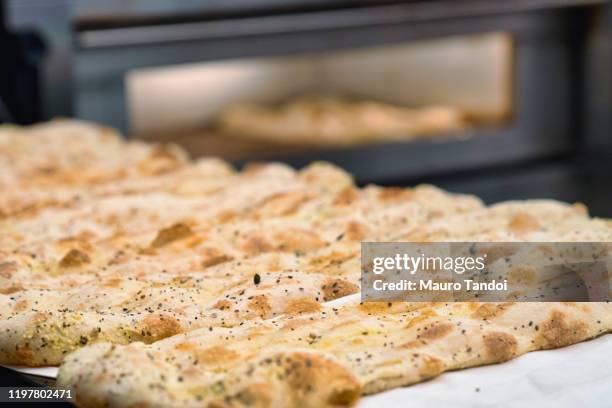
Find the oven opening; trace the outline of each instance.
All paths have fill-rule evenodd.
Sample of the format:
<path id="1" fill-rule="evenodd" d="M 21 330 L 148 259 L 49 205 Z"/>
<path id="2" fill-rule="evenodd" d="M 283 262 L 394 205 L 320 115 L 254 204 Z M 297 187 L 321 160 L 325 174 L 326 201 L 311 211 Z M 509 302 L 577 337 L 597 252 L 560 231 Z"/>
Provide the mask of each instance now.
<path id="1" fill-rule="evenodd" d="M 441 141 L 467 138 L 480 128 L 506 125 L 511 122 L 513 102 L 513 46 L 511 34 L 501 32 L 414 41 L 408 43 L 303 55 L 230 60 L 132 70 L 126 78 L 131 135 L 148 140 L 171 141 L 184 145 L 194 156 L 217 155 L 230 160 L 262 159 L 325 149 L 335 149 L 392 142 Z"/>

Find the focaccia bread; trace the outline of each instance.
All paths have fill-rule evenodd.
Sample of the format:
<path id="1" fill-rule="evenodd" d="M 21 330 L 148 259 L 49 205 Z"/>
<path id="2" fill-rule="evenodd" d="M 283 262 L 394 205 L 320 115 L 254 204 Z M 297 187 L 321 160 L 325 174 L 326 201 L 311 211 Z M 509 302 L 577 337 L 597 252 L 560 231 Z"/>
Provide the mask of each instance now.
<path id="1" fill-rule="evenodd" d="M 605 303 L 577 304 L 565 303 L 456 303 L 448 304 L 373 303 L 337 308 L 325 307 L 318 311 L 228 329 L 198 330 L 149 345 L 136 343 L 126 346 L 99 344 L 82 349 L 68 357 L 60 369 L 58 386 L 74 388 L 78 405 L 86 407 L 109 406 L 117 407 L 232 406 L 336 407 L 353 405 L 362 394 L 370 394 L 423 381 L 450 370 L 506 361 L 533 350 L 556 348 L 579 342 L 612 330 L 612 305 Z"/>
<path id="2" fill-rule="evenodd" d="M 34 364 L 58 364 L 65 352 L 83 346 L 81 342 L 112 341 L 121 344 L 134 340 L 150 342 L 170 335 L 206 325 L 211 327 L 236 325 L 235 319 L 212 322 L 204 316 L 226 309 L 245 319 L 272 317 L 299 298 L 302 305 L 321 302 L 357 291 L 360 277 L 359 242 L 369 235 L 350 237 L 352 222 L 340 217 L 332 220 L 319 234 L 292 224 L 295 220 L 281 218 L 264 221 L 253 246 L 248 224 L 232 227 L 211 241 L 227 245 L 214 247 L 213 256 L 205 268 L 188 267 L 198 263 L 191 258 L 182 271 L 173 269 L 172 258 L 183 258 L 180 254 L 196 248 L 185 238 L 170 245 L 170 253 L 155 254 L 148 269 L 145 262 L 105 267 L 87 281 L 82 276 L 59 275 L 43 281 L 48 287 L 36 289 L 25 276 L 21 284 L 35 288 L 23 288 L 0 298 L 8 319 L 0 322 L 0 331 L 7 334 L 0 338 L 0 351 L 9 350 L 1 358 L 6 361 Z M 606 241 L 612 239 L 612 231 L 605 222 L 588 218 L 581 208 L 551 202 L 509 203 L 444 216 L 446 230 L 441 229 L 440 221 L 429 220 L 428 228 L 417 220 L 419 238 L 441 236 L 450 241 L 550 241 L 556 237 L 560 239 Z M 285 292 L 278 293 L 276 288 L 270 288 L 257 299 L 265 306 L 272 297 L 285 304 L 265 315 L 238 313 L 243 307 L 227 288 L 242 284 L 248 286 L 254 276 L 254 270 L 261 280 L 269 281 L 268 274 L 279 273 L 279 283 L 283 277 L 301 277 L 286 282 Z M 167 286 L 175 301 L 155 303 L 164 306 L 166 324 L 173 326 L 173 331 L 165 331 L 163 336 L 138 337 L 125 332 L 124 326 L 139 327 L 149 324 L 149 314 L 153 312 L 149 301 L 126 307 L 126 298 L 148 287 L 159 288 L 151 299 L 160 299 Z M 397 236 L 415 236 L 414 224 L 405 225 L 402 233 L 401 223 L 382 224 L 386 228 L 378 229 L 362 220 L 361 225 L 380 240 L 390 240 Z M 67 327 L 62 323 L 83 312 L 87 313 L 82 325 L 74 324 Z M 237 239 L 235 248 L 229 248 L 235 230 L 245 232 L 248 240 Z M 309 280 L 321 283 L 316 291 L 305 289 Z M 487 220 L 468 229 L 459 227 L 478 219 Z M 104 334 L 91 336 L 91 327 L 104 327 Z M 43 344 L 32 340 L 32 332 L 45 339 Z M 537 217 L 541 220 L 539 224 L 524 225 Z M 104 316 L 112 312 L 114 324 Z M 12 353 L 25 348 L 29 353 Z M 373 212 L 368 214 L 371 221 L 376 218 Z M 550 225 L 555 225 L 555 233 L 550 232 Z M 577 237 L 574 231 L 586 231 Z M 117 299 L 117 303 L 109 304 L 109 299 Z M 187 310 L 198 311 L 185 314 Z"/>
<path id="3" fill-rule="evenodd" d="M 238 137 L 282 144 L 323 147 L 339 147 L 362 143 L 398 140 L 408 140 L 458 132 L 466 128 L 466 123 L 459 111 L 450 107 L 436 106 L 420 108 L 408 108 L 370 101 L 353 101 L 346 99 L 316 96 L 298 98 L 278 107 L 253 104 L 241 104 L 230 107 L 222 115 L 219 121 L 220 129 L 224 132 Z"/>
<path id="4" fill-rule="evenodd" d="M 351 186 L 325 194 L 315 191 L 306 192 L 295 188 L 295 182 L 293 187 L 281 193 L 272 190 L 270 195 L 253 202 L 242 200 L 231 200 L 231 209 L 215 206 L 190 220 L 168 225 L 155 225 L 156 230 L 139 234 L 133 232 L 98 241 L 89 236 L 71 236 L 54 241 L 39 242 L 36 235 L 13 250 L 5 250 L 3 268 L 0 277 L 0 292 L 9 293 L 12 287 L 30 287 L 29 282 L 43 286 L 46 276 L 61 276 L 69 279 L 75 275 L 109 273 L 117 272 L 123 275 L 137 268 L 152 270 L 166 269 L 172 273 L 179 273 L 187 268 L 200 269 L 264 253 L 304 253 L 321 249 L 320 259 L 331 258 L 334 253 L 352 253 L 359 250 L 359 242 L 366 238 L 371 240 L 392 239 L 428 221 L 451 213 L 472 211 L 483 207 L 480 201 L 472 197 L 447 194 L 433 187 L 423 186 L 412 189 L 388 189 L 371 186 L 360 191 Z M 349 242 L 356 244 L 349 250 L 342 249 Z"/>
<path id="5" fill-rule="evenodd" d="M 221 188 L 234 171 L 227 163 L 218 159 L 204 158 L 196 161 L 190 165 L 186 164 L 159 174 L 147 174 L 114 180 L 101 180 L 90 185 L 78 185 L 64 184 L 59 182 L 51 185 L 26 185 L 20 184 L 12 188 L 7 188 L 0 197 L 0 213 L 5 217 L 16 217 L 23 219 L 38 215 L 41 210 L 51 207 L 65 209 L 82 206 L 87 202 L 96 201 L 103 197 L 124 196 L 156 192 L 164 192 L 181 196 L 192 196 L 216 191 Z"/>
<path id="6" fill-rule="evenodd" d="M 193 274 L 174 277 L 166 275 L 147 276 L 145 281 L 131 278 L 108 278 L 99 282 L 92 282 L 66 292 L 43 290 L 31 290 L 14 293 L 4 301 L 0 318 L 0 361 L 5 364 L 16 364 L 32 366 L 58 365 L 68 353 L 88 344 L 102 341 L 123 344 L 138 341 L 149 343 L 177 334 L 200 328 L 236 327 L 251 319 L 266 319 L 283 314 L 291 314 L 318 309 L 320 303 L 358 292 L 358 285 L 341 278 L 334 278 L 321 274 L 306 274 L 293 271 L 268 272 L 260 271 L 249 276 L 245 274 L 221 279 Z"/>
<path id="7" fill-rule="evenodd" d="M 106 181 L 159 174 L 175 169 L 188 163 L 186 155 L 179 147 L 172 145 L 157 145 L 123 141 L 118 133 L 110 128 L 72 120 L 56 120 L 48 123 L 27 127 L 4 125 L 0 128 L 0 187 L 5 189 L 35 186 L 78 185 L 84 186 Z"/>
<path id="8" fill-rule="evenodd" d="M 0 128 L 0 302 L 0 363 L 36 366 L 62 364 L 59 383 L 76 389 L 79 406 L 340 406 L 353 404 L 360 395 L 421 381 L 448 370 L 503 361 L 532 350 L 565 346 L 609 331 L 612 326 L 610 304 L 533 303 L 408 303 L 355 305 L 333 308 L 322 304 L 360 291 L 360 247 L 361 241 L 612 242 L 612 223 L 588 217 L 585 207 L 546 200 L 501 203 L 487 207 L 476 197 L 448 193 L 429 185 L 412 188 L 356 187 L 347 172 L 321 162 L 297 171 L 281 164 L 256 164 L 238 172 L 222 161 L 212 159 L 190 162 L 173 148 L 126 142 L 107 129 L 79 122 L 61 121 L 32 128 Z"/>
<path id="9" fill-rule="evenodd" d="M 184 180 L 183 191 L 188 190 L 188 194 L 162 191 L 127 195 L 123 194 L 105 196 L 85 201 L 70 208 L 45 208 L 33 214 L 0 219 L 0 245 L 2 249 L 13 248 L 25 242 L 36 240 L 47 242 L 60 239 L 83 237 L 90 241 L 128 234 L 157 230 L 180 220 L 193 220 L 203 224 L 212 219 L 234 217 L 278 195 L 301 193 L 304 202 L 309 197 L 315 197 L 330 188 L 330 182 L 346 183 L 337 188 L 352 184 L 350 177 L 343 172 L 336 171 L 343 180 L 328 180 L 320 183 L 318 177 L 311 181 L 305 176 L 317 172 L 326 174 L 325 169 L 304 170 L 304 176 L 285 166 L 278 164 L 269 164 L 238 174 L 220 175 L 216 172 L 191 182 Z"/>
<path id="10" fill-rule="evenodd" d="M 138 337 L 126 336 L 120 323 L 112 324 L 104 315 L 113 312 L 113 321 L 126 322 L 135 327 L 148 324 L 147 315 L 151 310 L 149 303 L 138 304 L 134 307 L 124 307 L 122 301 L 111 310 L 108 299 L 123 299 L 142 287 L 169 285 L 176 300 L 164 307 L 174 330 L 164 332 L 165 336 L 210 323 L 201 314 L 218 309 L 215 305 L 235 311 L 237 306 L 234 298 L 225 299 L 220 303 L 211 301 L 240 281 L 249 282 L 255 272 L 264 281 L 272 273 L 278 273 L 291 279 L 285 292 L 277 293 L 278 288 L 271 289 L 257 299 L 264 304 L 271 298 L 283 301 L 286 307 L 292 309 L 297 298 L 300 304 L 321 302 L 358 291 L 359 277 L 359 247 L 361 239 L 391 239 L 404 228 L 407 232 L 421 220 L 444 215 L 439 207 L 444 200 L 454 203 L 445 207 L 445 212 L 461 212 L 481 207 L 479 201 L 468 197 L 452 197 L 436 189 L 424 186 L 402 192 L 411 194 L 411 200 L 397 200 L 398 191 L 391 192 L 375 187 L 351 192 L 352 200 L 346 202 L 346 190 L 321 200 L 314 200 L 290 215 L 275 217 L 269 209 L 251 214 L 256 219 L 234 221 L 197 233 L 185 225 L 175 225 L 147 238 L 145 247 L 125 248 L 120 256 L 104 257 L 104 252 L 94 244 L 69 250 L 63 258 L 44 263 L 45 256 L 37 255 L 35 261 L 25 254 L 21 257 L 9 256 L 4 264 L 3 294 L 0 299 L 5 320 L 0 321 L 0 351 L 1 360 L 31 365 L 59 363 L 66 352 L 82 345 L 82 338 L 90 338 L 92 324 L 105 327 L 104 336 L 95 333 L 91 341 L 108 340 L 123 343 Z M 63 321 L 84 312 L 87 316 L 82 325 L 64 325 Z M 305 290 L 308 279 L 322 282 L 317 292 Z M 230 325 L 237 323 L 228 319 L 214 324 Z M 186 287 L 174 288 L 173 284 L 184 281 Z M 33 331 L 44 342 L 33 341 Z M 200 312 L 183 315 L 190 308 Z M 177 315 L 185 324 L 176 325 Z M 154 341 L 158 337 L 148 337 L 143 340 Z M 47 259 L 54 248 L 47 248 Z M 97 322 L 106 318 L 106 326 Z M 13 350 L 29 350 L 17 354 Z"/>
<path id="11" fill-rule="evenodd" d="M 346 173 L 330 165 L 314 164 L 296 173 L 285 166 L 265 165 L 250 168 L 234 176 L 221 178 L 222 186 L 212 177 L 191 186 L 189 196 L 162 194 L 138 194 L 104 197 L 66 209 L 45 209 L 30 217 L 14 216 L 1 223 L 0 254 L 3 258 L 0 290 L 6 293 L 22 286 L 25 271 L 33 273 L 31 281 L 42 284 L 46 275 L 71 276 L 120 268 L 122 274 L 136 262 L 141 268 L 174 269 L 177 261 L 183 264 L 178 268 L 191 267 L 184 259 L 190 256 L 192 264 L 218 262 L 220 257 L 237 258 L 225 252 L 229 241 L 245 240 L 244 245 L 252 247 L 249 252 L 268 252 L 283 249 L 260 238 L 256 230 L 269 220 L 275 230 L 285 230 L 287 240 L 292 232 L 290 219 L 297 220 L 294 241 L 309 234 L 317 242 L 319 233 L 343 219 L 345 223 L 328 232 L 327 241 L 342 234 L 347 239 L 359 240 L 367 235 L 372 239 L 379 239 L 375 231 L 398 231 L 402 227 L 451 212 L 460 212 L 483 207 L 481 202 L 473 197 L 448 194 L 432 187 L 424 186 L 413 189 L 402 189 L 369 187 L 363 190 L 356 189 Z M 302 243 L 284 244 L 284 251 L 291 251 Z"/>

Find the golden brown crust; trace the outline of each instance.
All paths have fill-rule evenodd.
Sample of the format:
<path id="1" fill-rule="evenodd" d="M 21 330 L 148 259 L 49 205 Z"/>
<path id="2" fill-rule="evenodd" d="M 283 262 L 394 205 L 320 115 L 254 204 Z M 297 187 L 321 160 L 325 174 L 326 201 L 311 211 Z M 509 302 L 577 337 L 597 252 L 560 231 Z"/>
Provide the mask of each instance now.
<path id="1" fill-rule="evenodd" d="M 77 249 L 72 249 L 60 260 L 59 265 L 60 267 L 65 268 L 78 267 L 91 262 L 91 260 L 87 253 Z"/>
<path id="2" fill-rule="evenodd" d="M 488 332 L 484 337 L 485 350 L 490 360 L 494 362 L 504 362 L 516 356 L 518 347 L 518 343 L 515 337 L 510 334 L 502 332 Z"/>
<path id="3" fill-rule="evenodd" d="M 536 218 L 527 213 L 519 213 L 510 220 L 508 224 L 508 228 L 512 231 L 518 232 L 518 233 L 531 231 L 536 230 L 541 227 Z"/>
<path id="4" fill-rule="evenodd" d="M 193 235 L 193 231 L 189 226 L 184 223 L 177 223 L 171 226 L 160 230 L 155 238 L 151 243 L 151 247 L 155 248 L 159 248 L 164 246 L 175 241 L 183 239 Z"/>
<path id="5" fill-rule="evenodd" d="M 543 321 L 539 327 L 539 334 L 536 338 L 536 344 L 542 348 L 556 348 L 566 346 L 578 342 L 586 336 L 588 332 L 588 327 L 586 322 L 573 319 L 565 313 L 559 310 L 553 310 L 545 321 Z"/>
<path id="6" fill-rule="evenodd" d="M 359 287 L 355 284 L 350 282 L 343 279 L 332 278 L 325 281 L 322 287 L 325 301 L 329 301 L 337 299 L 355 293 L 359 292 Z"/>

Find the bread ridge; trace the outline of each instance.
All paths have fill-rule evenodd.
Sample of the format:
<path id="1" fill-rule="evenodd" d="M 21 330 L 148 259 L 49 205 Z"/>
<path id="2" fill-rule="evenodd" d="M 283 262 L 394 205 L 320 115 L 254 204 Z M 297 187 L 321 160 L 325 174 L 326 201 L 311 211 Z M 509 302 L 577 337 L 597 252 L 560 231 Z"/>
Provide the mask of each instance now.
<path id="1" fill-rule="evenodd" d="M 215 331 L 200 330 L 170 338 L 153 345 L 134 344 L 127 346 L 100 344 L 82 349 L 68 357 L 60 369 L 58 380 L 61 386 L 73 387 L 83 407 L 92 400 L 120 407 L 136 403 L 151 406 L 195 404 L 199 406 L 224 402 L 227 406 L 279 406 L 272 396 L 283 395 L 282 406 L 348 406 L 356 402 L 359 396 L 420 382 L 450 370 L 503 362 L 531 351 L 561 347 L 612 331 L 612 305 L 604 303 L 586 304 L 542 303 L 469 303 L 419 306 L 396 303 L 392 305 L 352 305 L 265 322 L 254 322 L 248 327 Z M 311 360 L 312 374 L 301 376 L 299 389 L 292 392 L 291 376 L 287 374 L 286 359 L 288 355 Z M 332 392 L 319 386 L 319 380 L 327 377 L 329 371 L 313 361 L 332 362 L 335 370 L 350 379 Z M 154 376 L 164 371 L 168 390 L 153 386 L 160 380 Z M 102 370 L 110 375 L 102 384 L 94 380 Z M 343 394 L 346 399 L 339 404 L 329 396 Z M 119 374 L 123 377 L 118 386 L 114 381 Z M 267 366 L 276 366 L 275 370 L 267 371 Z M 138 367 L 128 372 L 128 366 Z M 257 351 L 265 344 L 264 352 Z M 142 393 L 147 388 L 154 391 Z M 264 393 L 256 390 L 271 390 Z"/>

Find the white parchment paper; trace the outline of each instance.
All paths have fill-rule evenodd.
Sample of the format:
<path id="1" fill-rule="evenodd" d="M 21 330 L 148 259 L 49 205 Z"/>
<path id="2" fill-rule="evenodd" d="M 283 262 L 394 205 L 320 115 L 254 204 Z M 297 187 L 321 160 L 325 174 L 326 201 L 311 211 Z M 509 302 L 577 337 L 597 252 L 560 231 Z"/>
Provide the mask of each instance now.
<path id="1" fill-rule="evenodd" d="M 364 398 L 358 403 L 358 408 L 399 407 L 422 408 L 429 407 L 455 408 L 471 407 L 510 407 L 514 408 L 537 407 L 541 408 L 600 407 L 612 407 L 612 333 L 592 340 L 560 349 L 532 352 L 511 361 L 495 365 L 471 368 L 444 374 L 430 381 L 405 388 L 396 389 Z"/>

